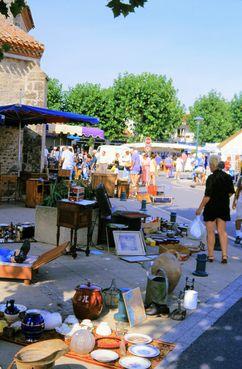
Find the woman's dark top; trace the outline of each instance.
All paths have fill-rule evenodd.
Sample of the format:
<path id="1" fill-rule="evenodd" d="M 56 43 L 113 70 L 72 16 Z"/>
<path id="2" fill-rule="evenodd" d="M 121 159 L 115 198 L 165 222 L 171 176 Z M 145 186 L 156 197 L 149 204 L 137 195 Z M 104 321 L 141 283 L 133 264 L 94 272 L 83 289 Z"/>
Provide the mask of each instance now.
<path id="1" fill-rule="evenodd" d="M 204 221 L 213 221 L 218 218 L 219 218 L 225 221 L 230 221 L 230 205 L 229 194 L 235 193 L 233 184 L 232 177 L 223 171 L 218 169 L 212 173 L 207 179 L 206 183 L 205 196 L 210 197 L 209 202 L 205 206 L 203 213 Z"/>

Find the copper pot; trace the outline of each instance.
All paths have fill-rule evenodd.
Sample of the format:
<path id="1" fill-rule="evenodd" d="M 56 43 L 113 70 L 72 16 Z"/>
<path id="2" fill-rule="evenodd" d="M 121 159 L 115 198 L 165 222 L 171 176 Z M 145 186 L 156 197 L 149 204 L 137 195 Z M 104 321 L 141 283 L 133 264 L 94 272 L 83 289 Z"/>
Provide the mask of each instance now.
<path id="1" fill-rule="evenodd" d="M 72 299 L 74 314 L 79 319 L 97 319 L 100 315 L 102 311 L 103 307 L 103 299 L 100 287 L 87 282 L 87 284 L 80 285 L 75 288 L 76 292 Z"/>

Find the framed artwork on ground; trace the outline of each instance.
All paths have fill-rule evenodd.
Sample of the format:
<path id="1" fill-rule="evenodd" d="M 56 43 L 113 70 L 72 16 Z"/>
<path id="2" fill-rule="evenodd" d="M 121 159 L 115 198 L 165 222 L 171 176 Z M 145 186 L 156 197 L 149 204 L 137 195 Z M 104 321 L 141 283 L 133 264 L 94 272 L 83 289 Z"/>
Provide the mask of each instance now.
<path id="1" fill-rule="evenodd" d="M 142 232 L 138 231 L 113 231 L 113 234 L 115 245 L 117 255 L 132 255 L 141 256 L 146 254 L 144 244 L 144 240 Z"/>
<path id="2" fill-rule="evenodd" d="M 136 288 L 123 293 L 123 297 L 128 317 L 130 326 L 131 327 L 137 326 L 142 324 L 146 318 L 146 315 L 144 305 L 142 298 L 141 291 L 139 287 Z"/>

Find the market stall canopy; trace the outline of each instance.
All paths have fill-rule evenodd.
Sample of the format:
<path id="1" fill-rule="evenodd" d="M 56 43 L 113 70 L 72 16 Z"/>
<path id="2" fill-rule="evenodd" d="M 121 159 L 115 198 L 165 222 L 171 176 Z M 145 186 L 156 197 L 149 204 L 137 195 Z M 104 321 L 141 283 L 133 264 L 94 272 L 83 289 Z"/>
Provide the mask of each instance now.
<path id="1" fill-rule="evenodd" d="M 47 129 L 47 133 L 57 135 L 62 134 L 66 134 L 68 139 L 74 140 L 78 140 L 81 136 L 97 138 L 104 139 L 104 131 L 98 128 L 89 127 L 85 127 L 76 125 L 60 124 L 56 123 L 58 124 L 48 124 Z"/>
<path id="2" fill-rule="evenodd" d="M 44 108 L 27 105 L 19 104 L 15 104 L 13 105 L 0 106 L 0 115 L 3 116 L 2 122 L 6 125 L 17 126 L 21 123 L 22 127 L 29 124 L 57 123 L 79 122 L 83 122 L 91 124 L 99 124 L 99 119 L 94 117 L 73 113 L 61 111 L 52 110 Z"/>

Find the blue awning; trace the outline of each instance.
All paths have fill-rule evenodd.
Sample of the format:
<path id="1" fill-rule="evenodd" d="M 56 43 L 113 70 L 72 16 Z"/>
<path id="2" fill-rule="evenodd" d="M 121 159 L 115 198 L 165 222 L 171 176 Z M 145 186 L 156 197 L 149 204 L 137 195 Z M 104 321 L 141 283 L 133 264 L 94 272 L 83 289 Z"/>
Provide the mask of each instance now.
<path id="1" fill-rule="evenodd" d="M 22 127 L 29 124 L 57 123 L 83 122 L 91 124 L 98 124 L 100 119 L 85 115 L 67 112 L 53 110 L 32 106 L 20 104 L 15 104 L 13 105 L 0 106 L 0 115 L 3 115 L 5 118 L 4 125 L 19 125 L 20 122 Z"/>

